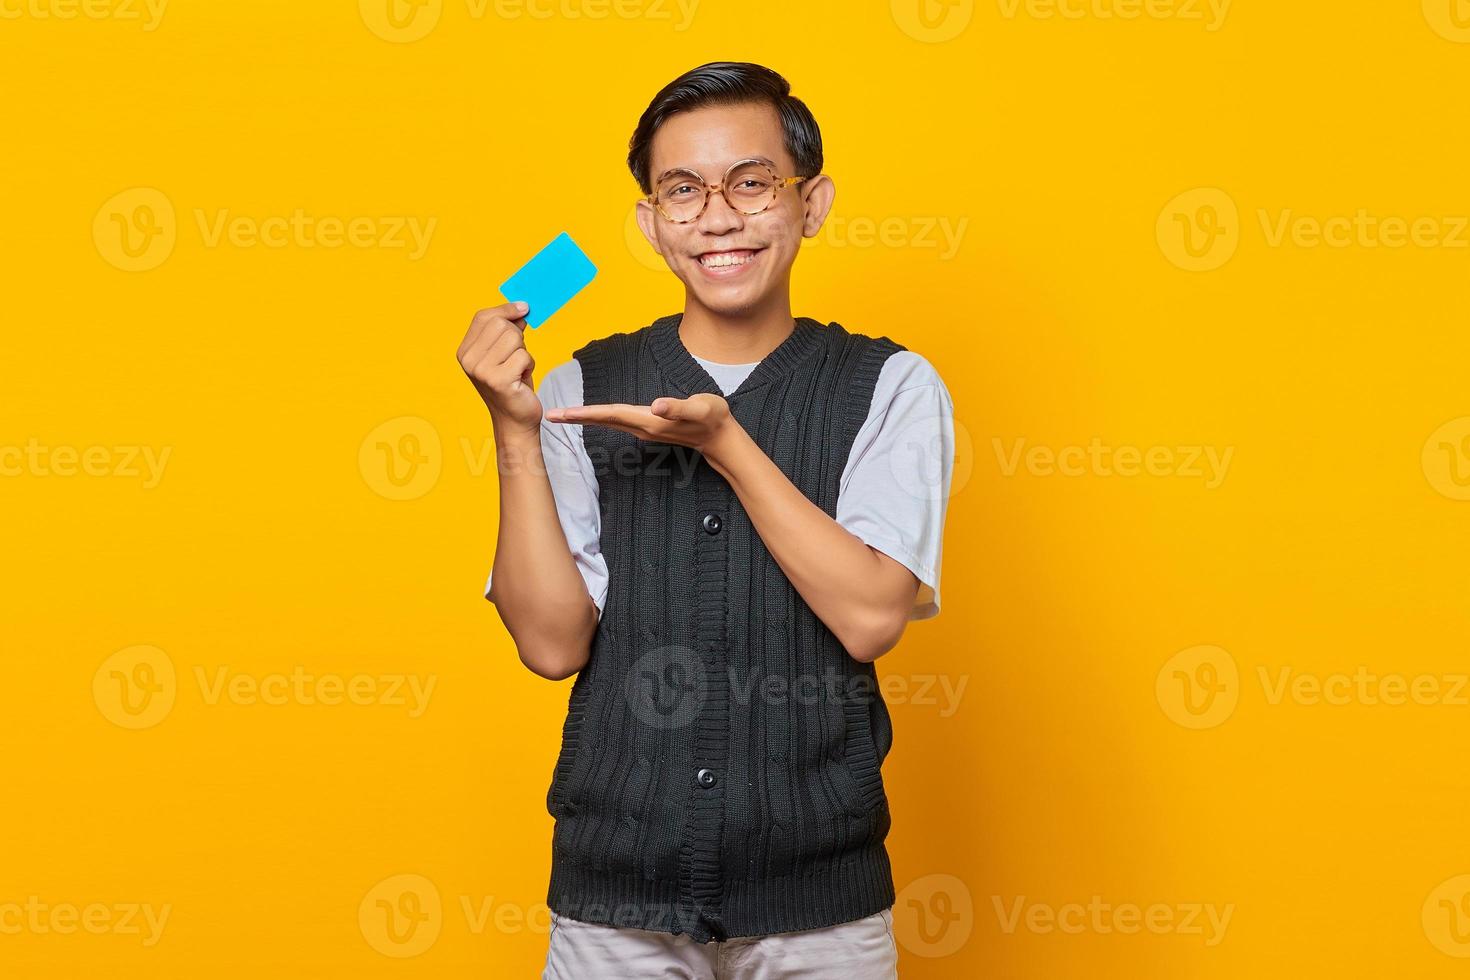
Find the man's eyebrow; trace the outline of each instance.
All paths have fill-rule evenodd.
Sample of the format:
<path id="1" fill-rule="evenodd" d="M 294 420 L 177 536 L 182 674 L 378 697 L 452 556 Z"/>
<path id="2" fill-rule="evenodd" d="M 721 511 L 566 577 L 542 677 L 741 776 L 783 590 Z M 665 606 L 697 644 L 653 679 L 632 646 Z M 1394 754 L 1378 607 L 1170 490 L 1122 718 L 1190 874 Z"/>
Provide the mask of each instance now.
<path id="1" fill-rule="evenodd" d="M 659 181 L 674 173 L 690 173 L 699 174 L 700 172 L 691 166 L 676 166 L 668 169 L 659 174 L 654 180 Z M 740 158 L 734 162 L 755 161 L 765 164 L 773 169 L 777 166 L 774 161 L 759 154 Z"/>

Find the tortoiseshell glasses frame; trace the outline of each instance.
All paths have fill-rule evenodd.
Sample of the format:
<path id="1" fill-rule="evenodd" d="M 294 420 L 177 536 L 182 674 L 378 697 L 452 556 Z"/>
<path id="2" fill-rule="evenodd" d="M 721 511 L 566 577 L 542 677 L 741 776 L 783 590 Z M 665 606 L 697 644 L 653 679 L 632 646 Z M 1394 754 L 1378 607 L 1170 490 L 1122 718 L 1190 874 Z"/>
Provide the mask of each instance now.
<path id="1" fill-rule="evenodd" d="M 748 216 L 762 213 L 774 203 L 781 189 L 799 184 L 812 178 L 807 176 L 782 177 L 764 160 L 752 158 L 737 161 L 729 166 L 718 184 L 707 184 L 699 173 L 691 168 L 674 168 L 660 175 L 655 182 L 655 190 L 645 198 L 668 221 L 681 224 L 696 221 L 701 217 L 707 208 L 713 192 L 719 193 L 733 210 Z M 764 202 L 753 210 L 742 207 L 733 202 L 726 190 L 731 174 L 738 169 L 753 165 L 760 167 L 771 179 L 771 188 Z M 688 217 L 679 218 L 671 215 L 659 198 L 658 187 L 662 186 L 668 179 L 677 176 L 684 176 L 701 188 L 703 200 L 697 212 Z"/>

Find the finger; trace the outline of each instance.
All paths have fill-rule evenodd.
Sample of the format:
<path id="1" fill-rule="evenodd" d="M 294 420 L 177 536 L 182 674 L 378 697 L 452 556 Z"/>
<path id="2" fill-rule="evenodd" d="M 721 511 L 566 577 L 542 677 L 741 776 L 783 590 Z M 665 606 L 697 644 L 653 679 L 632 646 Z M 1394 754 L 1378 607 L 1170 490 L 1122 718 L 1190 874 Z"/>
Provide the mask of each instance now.
<path id="1" fill-rule="evenodd" d="M 549 409 L 542 417 L 548 421 L 569 424 L 583 424 L 603 427 L 625 432 L 646 440 L 658 440 L 664 425 L 663 421 L 652 415 L 646 406 L 615 404 Z"/>
<path id="2" fill-rule="evenodd" d="M 570 422 L 615 430 L 627 433 L 641 439 L 652 441 L 659 441 L 658 434 L 652 431 L 646 426 L 635 423 L 622 421 L 586 419 L 572 420 L 561 418 L 554 418 L 550 421 Z"/>
<path id="3" fill-rule="evenodd" d="M 587 406 L 570 407 L 560 410 L 567 421 L 588 421 L 600 424 L 637 424 L 646 425 L 652 414 L 646 406 L 617 403 L 609 403 Z"/>
<path id="4" fill-rule="evenodd" d="M 511 379 L 507 386 L 509 391 L 519 391 L 521 387 L 530 387 L 531 370 L 534 365 L 534 361 L 526 348 L 522 347 L 511 353 L 501 366 L 500 370 L 504 377 Z"/>
<path id="5" fill-rule="evenodd" d="M 528 305 L 524 302 L 508 302 L 499 306 L 483 309 L 477 312 L 476 319 L 490 319 L 499 318 L 511 322 L 522 319 L 529 310 Z"/>
<path id="6" fill-rule="evenodd" d="M 523 301 L 517 301 L 505 305 L 510 308 L 506 318 L 522 332 L 528 327 L 525 319 L 526 315 L 529 311 L 529 307 L 527 303 Z"/>
<path id="7" fill-rule="evenodd" d="M 689 400 L 669 397 L 661 397 L 654 400 L 649 408 L 653 415 L 670 420 L 694 420 L 700 417 L 701 413 L 699 407 Z"/>
<path id="8" fill-rule="evenodd" d="M 486 356 L 492 346 L 508 328 L 487 326 L 472 346 L 461 356 L 460 360 L 466 372 L 473 374 L 478 370 L 483 370 L 494 366 L 494 362 L 488 360 Z"/>
<path id="9" fill-rule="evenodd" d="M 484 345 L 494 340 L 500 333 L 517 328 L 517 333 L 525 330 L 524 310 L 519 308 L 526 304 L 505 304 L 501 306 L 481 310 L 476 313 L 457 352 L 457 356 L 463 365 L 471 353 L 482 354 Z M 521 319 L 514 319 L 519 315 Z"/>
<path id="10" fill-rule="evenodd" d="M 486 323 L 477 317 L 471 323 L 457 350 L 456 357 L 463 365 L 467 354 L 478 344 L 486 329 Z"/>
<path id="11" fill-rule="evenodd" d="M 502 396 L 515 394 L 528 385 L 523 381 L 525 370 L 529 363 L 529 353 L 518 349 L 504 363 L 490 364 L 487 360 L 483 368 L 476 376 L 486 388 Z"/>
<path id="12" fill-rule="evenodd" d="M 516 349 L 525 349 L 524 337 L 520 329 L 512 327 L 504 329 L 501 333 L 489 346 L 487 350 L 487 356 L 495 359 L 492 363 L 504 363 Z"/>
<path id="13" fill-rule="evenodd" d="M 477 349 L 471 351 L 466 358 L 466 362 L 472 369 L 493 370 L 503 363 L 517 349 L 524 349 L 523 331 L 511 326 L 507 326 L 502 322 L 495 333 L 487 332 Z"/>

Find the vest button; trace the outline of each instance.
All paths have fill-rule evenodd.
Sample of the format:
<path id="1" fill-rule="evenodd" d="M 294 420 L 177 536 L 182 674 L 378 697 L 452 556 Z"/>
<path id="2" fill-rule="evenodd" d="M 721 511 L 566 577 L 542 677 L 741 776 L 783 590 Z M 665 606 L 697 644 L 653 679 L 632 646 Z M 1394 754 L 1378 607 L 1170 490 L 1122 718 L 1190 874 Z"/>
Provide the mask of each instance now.
<path id="1" fill-rule="evenodd" d="M 717 514 L 711 513 L 705 515 L 702 521 L 703 528 L 711 535 L 716 534 L 720 531 L 722 524 L 721 518 Z"/>
<path id="2" fill-rule="evenodd" d="M 717 776 L 713 770 L 706 768 L 701 768 L 696 775 L 696 780 L 700 786 L 707 788 L 712 787 L 717 781 Z"/>

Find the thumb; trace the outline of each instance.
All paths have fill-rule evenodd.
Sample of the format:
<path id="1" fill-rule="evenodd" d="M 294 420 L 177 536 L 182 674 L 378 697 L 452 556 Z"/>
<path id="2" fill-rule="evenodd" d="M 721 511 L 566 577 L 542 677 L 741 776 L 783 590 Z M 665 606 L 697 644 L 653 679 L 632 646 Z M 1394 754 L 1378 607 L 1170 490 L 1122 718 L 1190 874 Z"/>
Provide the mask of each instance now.
<path id="1" fill-rule="evenodd" d="M 649 407 L 652 413 L 660 417 L 668 419 L 680 419 L 685 417 L 686 402 L 682 399 L 677 399 L 669 397 L 661 397 L 654 400 Z"/>

